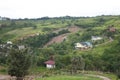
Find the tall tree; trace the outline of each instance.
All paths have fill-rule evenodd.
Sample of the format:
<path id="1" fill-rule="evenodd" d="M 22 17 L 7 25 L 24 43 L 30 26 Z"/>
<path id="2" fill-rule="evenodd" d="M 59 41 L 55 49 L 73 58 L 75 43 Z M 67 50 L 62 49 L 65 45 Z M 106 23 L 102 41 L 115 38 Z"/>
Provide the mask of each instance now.
<path id="1" fill-rule="evenodd" d="M 120 41 L 119 43 L 120 40 L 120 39 L 119 39 L 117 44 L 111 46 L 111 48 L 105 50 L 102 56 L 102 58 L 104 62 L 105 71 L 107 71 L 114 72 L 118 77 L 119 79 L 120 77 Z"/>
<path id="2" fill-rule="evenodd" d="M 78 69 L 79 70 L 84 70 L 85 63 L 84 62 L 84 58 L 83 60 L 82 56 L 73 56 L 72 60 L 71 58 L 71 63 L 72 73 L 76 73 Z"/>
<path id="3" fill-rule="evenodd" d="M 8 64 L 9 62 L 8 66 L 9 64 L 8 70 L 8 74 L 12 76 L 16 76 L 17 77 L 16 80 L 23 80 L 24 76 L 28 74 L 28 70 L 30 66 L 31 62 L 30 58 L 29 51 L 28 49 L 21 50 L 17 49 L 11 49 L 8 59 Z"/>

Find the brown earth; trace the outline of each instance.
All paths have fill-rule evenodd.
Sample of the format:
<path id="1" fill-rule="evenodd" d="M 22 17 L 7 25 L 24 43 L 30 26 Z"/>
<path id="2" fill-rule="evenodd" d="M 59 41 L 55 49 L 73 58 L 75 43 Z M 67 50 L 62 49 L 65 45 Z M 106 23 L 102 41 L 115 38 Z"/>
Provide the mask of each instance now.
<path id="1" fill-rule="evenodd" d="M 72 26 L 67 29 L 72 33 L 78 32 L 81 28 L 80 28 L 76 26 Z"/>
<path id="2" fill-rule="evenodd" d="M 85 75 L 88 76 L 89 76 L 101 78 L 103 80 L 112 80 L 107 77 L 99 75 L 87 74 Z"/>
<path id="3" fill-rule="evenodd" d="M 0 75 L 0 80 L 10 80 L 10 76 L 6 75 Z"/>
<path id="4" fill-rule="evenodd" d="M 67 39 L 67 37 L 70 33 L 74 33 L 79 31 L 81 29 L 79 27 L 75 26 L 70 26 L 72 27 L 64 28 L 61 29 L 53 32 L 57 32 L 63 29 L 67 29 L 71 32 L 69 33 L 63 34 L 55 37 L 51 39 L 52 40 L 48 42 L 44 47 L 48 47 L 47 46 L 52 44 L 55 43 L 60 43 L 64 41 L 64 39 Z"/>

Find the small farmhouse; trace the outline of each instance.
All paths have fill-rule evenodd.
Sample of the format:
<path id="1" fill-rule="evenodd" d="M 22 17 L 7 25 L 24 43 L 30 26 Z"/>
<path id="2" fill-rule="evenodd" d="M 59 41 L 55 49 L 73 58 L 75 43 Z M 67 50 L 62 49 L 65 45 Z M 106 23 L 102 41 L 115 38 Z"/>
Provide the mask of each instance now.
<path id="1" fill-rule="evenodd" d="M 0 15 L 0 20 L 9 20 L 9 18 L 5 17 L 1 17 Z"/>
<path id="2" fill-rule="evenodd" d="M 0 44 L 0 48 L 6 48 L 4 47 L 8 48 L 12 48 L 12 44 L 14 44 L 10 41 L 7 41 L 6 44 Z"/>
<path id="3" fill-rule="evenodd" d="M 7 48 L 10 48 L 8 49 L 12 48 L 13 43 L 11 41 L 7 41 L 7 45 L 6 43 Z"/>
<path id="4" fill-rule="evenodd" d="M 87 47 L 80 43 L 75 43 L 75 49 L 87 48 Z"/>
<path id="5" fill-rule="evenodd" d="M 82 42 L 78 43 L 75 43 L 75 48 L 78 49 L 86 49 L 94 47 L 93 46 L 91 42 Z"/>
<path id="6" fill-rule="evenodd" d="M 0 44 L 0 48 L 3 48 L 7 45 L 4 44 Z"/>
<path id="7" fill-rule="evenodd" d="M 116 27 L 115 29 L 114 25 L 110 25 L 110 27 L 109 25 L 107 31 L 112 32 L 116 32 Z"/>
<path id="8" fill-rule="evenodd" d="M 18 45 L 19 50 L 24 49 L 25 49 L 25 46 L 23 45 Z"/>
<path id="9" fill-rule="evenodd" d="M 93 41 L 102 40 L 104 38 L 96 36 L 92 36 L 91 39 Z"/>
<path id="10" fill-rule="evenodd" d="M 12 45 L 13 43 L 11 41 L 7 41 L 7 45 L 8 44 Z"/>
<path id="11" fill-rule="evenodd" d="M 53 60 L 49 60 L 45 62 L 47 68 L 50 69 L 55 68 L 55 61 Z"/>
<path id="12" fill-rule="evenodd" d="M 113 27 L 110 27 L 109 30 L 111 32 L 115 32 L 117 30 Z"/>

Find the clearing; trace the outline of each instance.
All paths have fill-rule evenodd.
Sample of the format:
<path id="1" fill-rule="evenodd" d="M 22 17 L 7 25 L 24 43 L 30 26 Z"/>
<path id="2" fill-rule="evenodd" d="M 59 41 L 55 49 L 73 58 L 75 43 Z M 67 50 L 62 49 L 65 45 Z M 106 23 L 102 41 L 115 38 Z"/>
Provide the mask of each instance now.
<path id="1" fill-rule="evenodd" d="M 63 29 L 69 29 L 67 30 L 71 32 L 69 33 L 63 34 L 55 37 L 53 38 L 46 44 L 45 45 L 44 47 L 48 47 L 47 46 L 52 44 L 55 43 L 61 43 L 61 42 L 65 40 L 63 39 L 66 39 L 69 34 L 72 33 L 78 32 L 78 31 L 82 29 L 76 26 L 70 26 L 72 27 L 64 28 L 63 28 L 59 30 L 53 31 L 57 33 L 58 32 Z"/>

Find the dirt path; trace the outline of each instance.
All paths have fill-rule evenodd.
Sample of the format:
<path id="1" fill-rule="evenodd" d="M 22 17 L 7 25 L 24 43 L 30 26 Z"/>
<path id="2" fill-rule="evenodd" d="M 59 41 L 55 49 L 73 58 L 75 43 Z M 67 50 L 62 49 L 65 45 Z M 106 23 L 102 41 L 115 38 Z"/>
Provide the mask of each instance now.
<path id="1" fill-rule="evenodd" d="M 102 79 L 103 80 L 112 80 L 107 77 L 99 75 L 87 74 L 84 75 L 88 76 L 97 77 Z"/>
<path id="2" fill-rule="evenodd" d="M 0 73 L 0 80 L 15 80 L 17 78 L 13 77 L 12 77 L 8 75 L 1 75 Z M 23 79 L 28 80 L 34 80 L 35 76 L 27 76 Z"/>
<path id="3" fill-rule="evenodd" d="M 9 80 L 10 76 L 4 75 L 0 75 L 0 80 Z"/>

